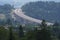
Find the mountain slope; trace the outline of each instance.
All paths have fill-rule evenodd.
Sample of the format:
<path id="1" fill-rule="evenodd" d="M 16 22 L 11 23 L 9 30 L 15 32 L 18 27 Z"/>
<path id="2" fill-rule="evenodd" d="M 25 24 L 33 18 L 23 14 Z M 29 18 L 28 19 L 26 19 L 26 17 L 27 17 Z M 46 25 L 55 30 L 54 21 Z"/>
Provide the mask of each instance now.
<path id="1" fill-rule="evenodd" d="M 11 17 L 10 18 L 11 15 L 10 14 L 12 9 L 14 9 L 14 7 L 9 4 L 3 4 L 5 5 L 0 5 L 0 23 L 1 25 L 10 23 L 8 22 Z"/>
<path id="2" fill-rule="evenodd" d="M 39 19 L 45 19 L 47 21 L 51 22 L 55 22 L 56 21 L 60 23 L 60 3 L 54 2 L 53 1 L 49 2 L 44 2 L 41 1 L 37 2 L 31 2 L 21 7 L 23 8 L 21 8 L 25 13 L 25 14 L 34 18 Z"/>

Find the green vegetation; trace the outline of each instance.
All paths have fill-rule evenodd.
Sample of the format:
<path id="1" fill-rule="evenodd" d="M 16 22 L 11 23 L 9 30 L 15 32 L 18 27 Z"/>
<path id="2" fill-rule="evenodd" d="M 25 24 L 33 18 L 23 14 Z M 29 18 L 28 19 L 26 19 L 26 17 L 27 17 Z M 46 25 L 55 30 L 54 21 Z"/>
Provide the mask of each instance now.
<path id="1" fill-rule="evenodd" d="M 37 29 L 36 40 L 51 40 L 51 34 L 49 30 L 47 30 L 47 26 L 45 22 L 45 20 L 43 20 L 41 24 L 41 28 L 42 26 L 41 30 Z"/>
<path id="2" fill-rule="evenodd" d="M 23 29 L 21 25 L 20 24 L 19 31 L 19 38 L 23 37 L 24 35 Z"/>
<path id="3" fill-rule="evenodd" d="M 34 23 L 31 24 L 26 24 L 24 28 L 22 25 L 19 24 L 18 27 L 14 27 L 14 26 L 13 27 L 11 21 L 13 21 L 13 20 L 10 20 L 11 17 L 10 17 L 10 13 L 12 9 L 14 9 L 14 7 L 8 4 L 2 5 L 2 6 L 0 6 L 0 14 L 2 13 L 3 14 L 7 17 L 4 21 L 0 19 L 0 40 L 60 40 L 60 24 L 58 22 L 55 22 L 54 25 L 47 26 L 46 21 L 45 20 L 42 20 L 42 23 L 40 24 L 39 25 L 37 24 L 37 25 L 34 25 Z M 32 18 L 34 16 L 36 18 L 36 17 L 39 17 L 38 20 L 41 17 L 41 19 L 42 19 L 42 17 L 41 16 L 44 16 L 43 18 L 46 19 L 48 21 L 48 18 L 50 18 L 51 17 L 52 18 L 52 16 L 54 16 L 54 19 L 58 19 L 58 18 L 55 18 L 55 16 L 53 14 L 55 14 L 58 15 L 60 11 L 57 11 L 57 10 L 60 10 L 60 3 L 50 2 L 48 3 L 48 2 L 37 2 L 37 3 L 34 2 L 34 3 L 31 3 L 28 5 L 27 3 L 25 6 L 22 7 L 24 12 L 25 11 L 27 15 L 28 14 L 28 15 L 31 15 Z M 36 13 L 33 15 L 33 13 Z M 44 18 L 44 17 L 47 17 L 47 18 Z M 51 16 L 51 14 L 53 15 Z M 48 17 L 50 15 L 50 17 Z M 15 30 L 14 28 L 16 28 Z M 56 9 L 58 9 L 56 10 Z M 50 10 L 48 11 L 48 10 Z M 39 13 L 37 14 L 37 13 Z M 17 23 L 15 22 L 15 23 Z M 38 4 L 38 5 L 37 5 Z M 27 6 L 27 7 L 26 6 Z M 31 13 L 32 12 L 32 13 Z M 29 13 L 29 14 L 28 13 Z M 58 13 L 58 14 L 57 13 Z M 45 15 L 45 16 L 44 15 Z M 59 17 L 59 16 L 58 17 Z M 50 20 L 50 19 L 49 19 Z M 14 23 L 13 23 L 14 24 Z M 5 26 L 6 25 L 6 26 Z M 19 25 L 20 25 L 20 26 Z M 7 27 L 8 26 L 8 27 Z M 18 28 L 18 29 L 17 29 Z"/>
<path id="4" fill-rule="evenodd" d="M 5 28 L 1 26 L 0 29 L 0 40 L 8 40 L 8 30 L 5 29 Z"/>
<path id="5" fill-rule="evenodd" d="M 42 21 L 42 22 L 40 26 L 36 28 L 33 29 L 35 30 L 32 30 L 24 32 L 25 31 L 22 26 L 21 24 L 18 29 L 20 29 L 15 31 L 13 28 L 13 26 L 8 27 L 8 29 L 4 28 L 6 27 L 0 26 L 0 40 L 56 40 L 60 39 L 60 33 L 59 32 L 60 30 L 57 29 L 60 29 L 60 28 L 57 28 L 60 26 L 57 27 L 55 24 L 59 25 L 56 23 L 52 26 L 47 26 L 45 22 L 47 21 L 43 20 Z M 28 27 L 29 27 L 29 26 L 28 25 Z M 19 32 L 16 32 L 17 31 Z M 57 34 L 58 34 L 58 35 L 57 36 Z"/>

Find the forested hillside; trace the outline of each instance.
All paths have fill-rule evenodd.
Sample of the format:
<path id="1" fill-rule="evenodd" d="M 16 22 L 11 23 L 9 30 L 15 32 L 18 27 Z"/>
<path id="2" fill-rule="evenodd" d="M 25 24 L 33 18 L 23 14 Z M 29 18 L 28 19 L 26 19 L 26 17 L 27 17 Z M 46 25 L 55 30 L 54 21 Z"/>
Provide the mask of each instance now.
<path id="1" fill-rule="evenodd" d="M 55 22 L 56 21 L 60 23 L 60 3 L 59 2 L 55 2 L 51 1 L 49 2 L 45 1 L 47 2 L 37 1 L 39 2 L 32 2 L 25 4 L 27 5 L 22 6 L 22 9 L 25 13 L 27 15 L 37 19 L 44 19 L 50 22 Z"/>

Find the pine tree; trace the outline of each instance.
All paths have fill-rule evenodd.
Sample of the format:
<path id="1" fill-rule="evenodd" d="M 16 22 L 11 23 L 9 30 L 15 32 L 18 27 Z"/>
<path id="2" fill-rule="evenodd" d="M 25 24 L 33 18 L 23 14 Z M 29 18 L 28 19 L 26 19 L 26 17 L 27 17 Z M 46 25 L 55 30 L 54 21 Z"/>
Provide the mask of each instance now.
<path id="1" fill-rule="evenodd" d="M 8 30 L 7 30 L 2 26 L 0 26 L 0 40 L 8 40 Z"/>
<path id="2" fill-rule="evenodd" d="M 20 25 L 19 30 L 19 36 L 20 38 L 24 36 L 24 34 L 23 30 L 22 25 Z"/>
<path id="3" fill-rule="evenodd" d="M 12 27 L 9 28 L 10 33 L 9 36 L 9 40 L 13 40 L 12 35 Z"/>
<path id="4" fill-rule="evenodd" d="M 46 30 L 47 25 L 45 20 L 43 18 L 41 25 L 42 29 L 45 29 Z"/>
<path id="5" fill-rule="evenodd" d="M 59 32 L 58 39 L 60 40 L 60 34 Z"/>
<path id="6" fill-rule="evenodd" d="M 12 27 L 10 27 L 9 30 L 10 31 L 9 34 L 9 40 L 15 40 L 15 39 L 12 32 Z"/>
<path id="7" fill-rule="evenodd" d="M 47 26 L 45 20 L 43 20 L 41 24 L 41 28 L 42 26 L 41 30 L 38 30 L 37 28 L 36 39 L 37 40 L 51 40 L 51 37 L 49 36 L 51 36 L 49 31 L 47 30 Z"/>
<path id="8" fill-rule="evenodd" d="M 58 37 L 59 40 L 60 40 L 60 27 L 59 29 L 60 25 L 58 22 L 55 22 L 53 26 L 53 35 Z"/>

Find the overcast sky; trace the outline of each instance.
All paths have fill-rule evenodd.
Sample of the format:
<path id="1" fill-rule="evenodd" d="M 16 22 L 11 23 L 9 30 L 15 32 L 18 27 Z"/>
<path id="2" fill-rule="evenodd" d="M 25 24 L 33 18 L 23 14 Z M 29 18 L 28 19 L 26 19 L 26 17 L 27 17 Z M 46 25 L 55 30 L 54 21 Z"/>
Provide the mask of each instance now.
<path id="1" fill-rule="evenodd" d="M 5 3 L 13 4 L 18 7 L 20 7 L 25 4 L 29 2 L 40 1 L 51 1 L 60 2 L 60 0 L 0 0 L 0 4 L 7 4 Z"/>

